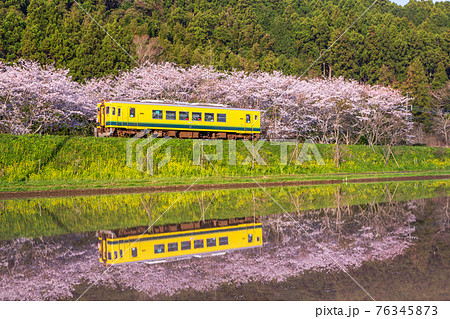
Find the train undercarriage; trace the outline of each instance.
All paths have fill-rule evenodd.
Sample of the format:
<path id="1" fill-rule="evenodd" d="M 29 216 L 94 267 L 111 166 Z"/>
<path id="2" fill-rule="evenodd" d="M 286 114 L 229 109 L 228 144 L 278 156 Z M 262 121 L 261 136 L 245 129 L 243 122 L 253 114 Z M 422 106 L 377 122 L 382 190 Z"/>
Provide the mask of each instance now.
<path id="1" fill-rule="evenodd" d="M 152 130 L 148 129 L 147 135 L 152 135 L 156 137 L 171 137 L 183 139 L 218 139 L 241 140 L 257 140 L 259 137 L 259 133 L 252 133 L 242 134 L 231 132 L 219 132 L 199 131 L 165 130 Z M 127 129 L 111 128 L 100 127 L 95 129 L 94 135 L 97 137 L 132 137 L 144 130 Z"/>

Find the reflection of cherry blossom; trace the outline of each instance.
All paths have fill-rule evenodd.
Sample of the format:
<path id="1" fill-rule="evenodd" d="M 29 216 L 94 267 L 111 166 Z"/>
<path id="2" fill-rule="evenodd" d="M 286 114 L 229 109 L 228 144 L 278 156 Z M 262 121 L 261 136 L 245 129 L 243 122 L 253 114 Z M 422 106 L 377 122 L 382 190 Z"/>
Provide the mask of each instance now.
<path id="1" fill-rule="evenodd" d="M 18 134 L 30 132 L 31 126 L 36 123 L 46 125 L 50 121 L 65 123 L 66 115 L 80 112 L 92 119 L 95 115 L 96 103 L 102 100 L 147 100 L 156 99 L 189 102 L 216 103 L 244 108 L 261 109 L 264 115 L 263 120 L 264 131 L 269 138 L 291 137 L 313 138 L 317 141 L 324 143 L 336 142 L 355 143 L 362 137 L 375 144 L 382 143 L 394 137 L 395 144 L 407 139 L 412 126 L 411 114 L 405 107 L 408 100 L 397 91 L 386 87 L 364 85 L 341 78 L 333 79 L 313 79 L 305 80 L 275 72 L 271 74 L 260 72 L 248 74 L 242 71 L 223 73 L 207 67 L 195 66 L 185 69 L 169 63 L 161 64 L 150 64 L 124 72 L 115 77 L 110 76 L 98 79 L 93 79 L 82 85 L 72 82 L 66 70 L 57 70 L 51 66 L 41 67 L 36 63 L 22 61 L 16 66 L 0 65 L 0 96 L 3 102 L 0 112 L 0 123 L 6 131 Z M 33 105 L 33 112 L 23 112 L 27 105 Z"/>
<path id="2" fill-rule="evenodd" d="M 74 286 L 86 282 L 108 287 L 119 287 L 137 290 L 152 296 L 163 294 L 171 295 L 185 289 L 204 291 L 218 288 L 221 284 L 232 284 L 237 285 L 252 281 L 284 281 L 289 277 L 299 275 L 308 270 L 340 270 L 315 242 L 319 243 L 344 268 L 359 267 L 363 262 L 391 258 L 403 253 L 412 242 L 411 235 L 415 228 L 410 225 L 414 220 L 408 203 L 378 205 L 375 215 L 370 208 L 357 206 L 347 207 L 348 214 L 338 213 L 338 209 L 325 209 L 307 212 L 294 217 L 311 236 L 306 236 L 302 229 L 288 217 L 282 214 L 262 217 L 264 244 L 263 248 L 232 252 L 225 255 L 160 264 L 150 265 L 144 263 L 114 266 L 102 275 L 107 268 L 98 262 L 96 244 L 86 242 L 87 235 L 73 235 L 47 239 L 43 244 L 41 240 L 20 239 L 0 246 L 0 299 L 6 300 L 15 299 L 33 300 L 70 298 Z"/>

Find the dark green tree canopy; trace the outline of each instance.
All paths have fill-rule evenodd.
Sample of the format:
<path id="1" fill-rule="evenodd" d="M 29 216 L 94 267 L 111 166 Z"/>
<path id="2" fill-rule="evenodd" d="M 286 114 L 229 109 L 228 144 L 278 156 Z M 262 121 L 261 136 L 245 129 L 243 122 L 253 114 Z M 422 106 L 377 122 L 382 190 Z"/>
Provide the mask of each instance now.
<path id="1" fill-rule="evenodd" d="M 280 70 L 288 74 L 301 74 L 322 54 L 321 59 L 311 67 L 309 74 L 346 77 L 369 83 L 404 82 L 411 62 L 417 57 L 421 59 L 427 79 L 434 87 L 443 85 L 445 69 L 449 66 L 450 34 L 450 6 L 448 2 L 414 1 L 403 7 L 385 0 L 379 1 L 341 37 L 341 35 L 373 2 L 368 0 L 330 0 L 312 1 L 290 0 L 177 0 L 173 1 L 157 0 L 86 0 L 78 2 L 118 43 L 113 42 L 98 25 L 84 13 L 76 3 L 65 0 L 0 0 L 0 59 L 7 61 L 16 61 L 20 58 L 30 59 L 63 67 L 70 67 L 73 77 L 78 80 L 117 72 L 117 70 L 134 66 L 134 62 L 120 47 L 124 49 L 138 61 L 171 61 L 186 66 L 197 63 L 214 65 L 217 69 Z M 141 43 L 146 35 L 146 44 Z"/>

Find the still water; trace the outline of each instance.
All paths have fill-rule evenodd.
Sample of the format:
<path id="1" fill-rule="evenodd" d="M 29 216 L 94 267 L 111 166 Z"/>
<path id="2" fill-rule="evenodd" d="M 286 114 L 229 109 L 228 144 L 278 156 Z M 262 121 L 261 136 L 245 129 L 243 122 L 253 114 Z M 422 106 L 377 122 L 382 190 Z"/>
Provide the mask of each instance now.
<path id="1" fill-rule="evenodd" d="M 2 229 L 0 247 L 0 300 L 148 300 L 370 300 L 369 293 L 375 300 L 448 300 L 450 296 L 450 229 L 449 190 L 447 181 L 416 183 L 376 184 L 358 186 L 289 187 L 267 189 L 268 195 L 258 190 L 207 192 L 195 192 L 180 201 L 172 211 L 166 209 L 166 203 L 178 194 L 126 196 L 5 201 L 0 203 L 0 218 L 10 226 Z M 262 225 L 263 247 L 234 250 L 215 256 L 204 255 L 187 259 L 156 264 L 138 263 L 116 265 L 109 267 L 100 262 L 96 231 L 103 230 L 122 232 L 132 227 L 197 222 L 214 218 L 225 219 L 243 216 L 258 216 Z M 352 276 L 367 292 L 363 291 L 348 275 Z"/>

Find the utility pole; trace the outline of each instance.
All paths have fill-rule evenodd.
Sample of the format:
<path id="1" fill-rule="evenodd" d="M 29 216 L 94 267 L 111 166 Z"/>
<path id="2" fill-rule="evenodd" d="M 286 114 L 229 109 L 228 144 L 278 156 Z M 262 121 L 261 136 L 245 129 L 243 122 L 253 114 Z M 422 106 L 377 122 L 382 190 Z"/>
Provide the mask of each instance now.
<path id="1" fill-rule="evenodd" d="M 407 105 L 406 106 L 408 110 L 409 95 L 409 93 L 413 93 L 411 92 L 406 92 L 407 94 Z M 410 110 L 412 113 L 412 104 Z"/>

